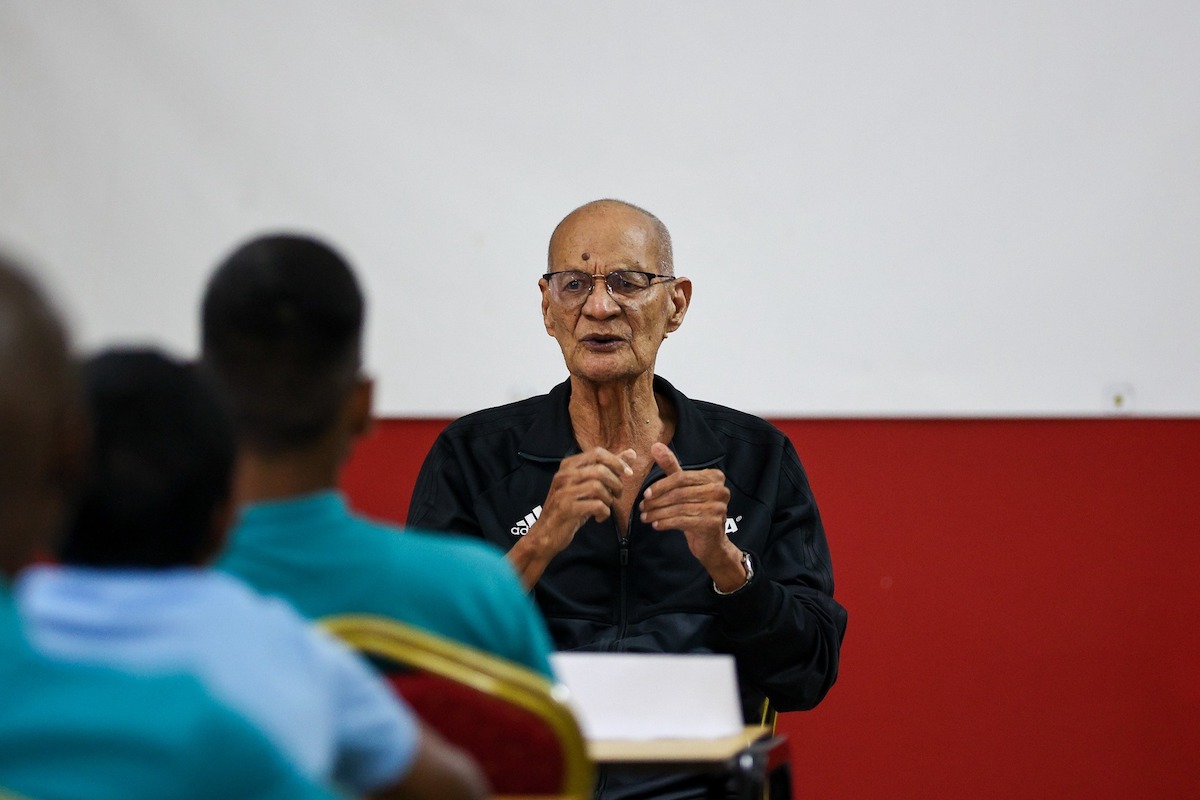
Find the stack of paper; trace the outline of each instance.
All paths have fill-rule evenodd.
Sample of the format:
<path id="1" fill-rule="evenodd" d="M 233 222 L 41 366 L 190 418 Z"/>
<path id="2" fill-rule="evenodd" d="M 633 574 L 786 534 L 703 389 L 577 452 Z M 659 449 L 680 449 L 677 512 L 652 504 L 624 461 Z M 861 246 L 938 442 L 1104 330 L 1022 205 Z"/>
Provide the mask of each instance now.
<path id="1" fill-rule="evenodd" d="M 570 693 L 569 701 L 575 712 L 585 737 L 591 740 L 624 739 L 701 739 L 725 737 L 741 733 L 743 724 L 733 656 L 726 655 L 692 655 L 617 653 L 562 652 L 551 655 L 552 666 Z"/>

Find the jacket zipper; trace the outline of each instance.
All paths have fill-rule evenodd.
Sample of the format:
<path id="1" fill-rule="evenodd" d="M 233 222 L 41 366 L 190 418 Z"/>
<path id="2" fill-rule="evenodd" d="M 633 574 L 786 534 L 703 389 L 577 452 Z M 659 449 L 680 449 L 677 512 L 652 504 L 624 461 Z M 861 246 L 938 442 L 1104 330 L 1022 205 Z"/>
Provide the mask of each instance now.
<path id="1" fill-rule="evenodd" d="M 627 627 L 627 590 L 629 555 L 629 540 L 628 535 L 621 536 L 618 530 L 619 540 L 619 559 L 620 563 L 619 580 L 619 622 L 618 636 L 614 646 L 617 651 L 622 651 L 624 647 L 624 639 Z"/>
<path id="2" fill-rule="evenodd" d="M 613 650 L 624 651 L 624 642 L 627 631 L 628 615 L 628 575 L 630 555 L 629 544 L 633 525 L 634 515 L 646 487 L 663 474 L 657 466 L 653 466 L 643 483 L 629 519 L 627 521 L 626 532 L 623 536 L 616 521 L 613 517 L 613 525 L 619 540 L 619 604 L 618 635 Z"/>

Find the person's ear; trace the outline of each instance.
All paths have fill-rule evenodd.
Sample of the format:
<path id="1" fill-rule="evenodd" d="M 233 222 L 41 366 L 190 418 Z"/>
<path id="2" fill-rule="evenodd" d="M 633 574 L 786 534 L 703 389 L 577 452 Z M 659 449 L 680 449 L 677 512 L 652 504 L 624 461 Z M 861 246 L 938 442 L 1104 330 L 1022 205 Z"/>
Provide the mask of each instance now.
<path id="1" fill-rule="evenodd" d="M 550 298 L 548 282 L 544 278 L 539 280 L 539 286 L 541 293 L 541 308 L 543 316 L 544 327 L 549 336 L 555 337 L 555 332 L 552 318 L 549 312 L 550 306 Z"/>
<path id="2" fill-rule="evenodd" d="M 215 562 L 225 550 L 229 534 L 233 524 L 236 511 L 234 498 L 231 491 L 213 510 L 211 517 L 208 538 L 200 555 L 199 564 L 207 564 Z"/>
<path id="3" fill-rule="evenodd" d="M 692 284 L 689 278 L 680 277 L 670 283 L 670 298 L 673 310 L 668 318 L 667 333 L 673 332 L 680 327 L 688 309 L 692 292 Z"/>
<path id="4" fill-rule="evenodd" d="M 361 375 L 356 378 L 355 383 L 351 390 L 347 405 L 347 411 L 349 418 L 349 429 L 354 437 L 362 436 L 371 430 L 374 421 L 373 408 L 374 380 L 367 376 Z"/>

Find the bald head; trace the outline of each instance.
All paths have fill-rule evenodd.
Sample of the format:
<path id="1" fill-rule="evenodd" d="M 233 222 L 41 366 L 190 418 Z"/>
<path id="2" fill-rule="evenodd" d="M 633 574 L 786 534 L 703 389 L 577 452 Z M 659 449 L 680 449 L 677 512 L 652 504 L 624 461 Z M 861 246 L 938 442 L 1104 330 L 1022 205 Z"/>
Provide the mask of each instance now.
<path id="1" fill-rule="evenodd" d="M 651 245 L 656 257 L 657 264 L 646 266 L 663 275 L 674 275 L 671 237 L 665 224 L 651 212 L 630 203 L 614 199 L 602 199 L 590 202 L 572 211 L 556 227 L 551 237 L 548 252 L 548 264 L 550 272 L 556 269 L 553 260 L 556 246 L 569 230 L 577 225 L 586 224 L 590 220 L 604 219 L 609 220 L 619 217 L 626 217 L 629 225 L 643 227 L 652 240 Z"/>
<path id="2" fill-rule="evenodd" d="M 34 281 L 17 265 L 0 255 L 0 571 L 10 575 L 36 549 L 49 546 L 66 504 L 69 489 L 81 466 L 79 435 L 82 430 L 81 405 L 66 335 L 58 317 Z"/>

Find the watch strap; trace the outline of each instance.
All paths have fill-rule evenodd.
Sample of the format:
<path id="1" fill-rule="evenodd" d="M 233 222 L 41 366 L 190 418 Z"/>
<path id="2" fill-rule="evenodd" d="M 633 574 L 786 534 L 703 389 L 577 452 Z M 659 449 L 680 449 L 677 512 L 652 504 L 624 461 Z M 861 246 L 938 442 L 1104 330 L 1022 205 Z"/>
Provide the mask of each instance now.
<path id="1" fill-rule="evenodd" d="M 719 590 L 714 580 L 712 586 L 715 593 L 722 596 L 728 596 L 740 591 L 750 584 L 755 574 L 753 563 L 750 553 L 742 550 L 741 562 L 746 572 L 746 580 L 742 585 L 728 592 Z"/>

